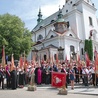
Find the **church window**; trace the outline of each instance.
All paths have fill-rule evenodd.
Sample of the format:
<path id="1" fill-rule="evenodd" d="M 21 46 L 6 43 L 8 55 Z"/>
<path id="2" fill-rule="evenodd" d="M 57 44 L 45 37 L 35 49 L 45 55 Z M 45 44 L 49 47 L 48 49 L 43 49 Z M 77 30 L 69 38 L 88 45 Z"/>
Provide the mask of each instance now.
<path id="1" fill-rule="evenodd" d="M 74 46 L 71 45 L 70 47 L 70 51 L 73 52 L 75 51 Z"/>
<path id="2" fill-rule="evenodd" d="M 44 60 L 46 61 L 47 60 L 47 56 L 45 54 L 44 56 Z"/>
<path id="3" fill-rule="evenodd" d="M 39 41 L 43 39 L 43 36 L 40 34 L 37 39 Z"/>
<path id="4" fill-rule="evenodd" d="M 51 20 L 51 23 L 55 22 L 53 21 L 55 20 Z"/>
<path id="5" fill-rule="evenodd" d="M 55 36 L 51 35 L 50 38 L 53 38 Z"/>
<path id="6" fill-rule="evenodd" d="M 76 4 L 73 4 L 73 6 L 76 6 Z"/>
<path id="7" fill-rule="evenodd" d="M 44 26 L 40 26 L 40 30 L 42 27 Z"/>
<path id="8" fill-rule="evenodd" d="M 65 11 L 68 12 L 68 10 Z"/>
<path id="9" fill-rule="evenodd" d="M 94 3 L 91 4 L 94 6 Z"/>
<path id="10" fill-rule="evenodd" d="M 66 0 L 66 4 L 68 1 L 69 0 Z"/>
<path id="11" fill-rule="evenodd" d="M 92 26 L 93 25 L 92 20 L 91 16 L 90 18 L 89 16 L 89 24 Z"/>
<path id="12" fill-rule="evenodd" d="M 67 28 L 69 28 L 69 20 L 67 23 Z"/>
<path id="13" fill-rule="evenodd" d="M 81 48 L 81 49 L 81 53 L 83 56 L 84 52 L 83 48 Z"/>
<path id="14" fill-rule="evenodd" d="M 72 0 L 70 3 L 72 4 Z"/>
<path id="15" fill-rule="evenodd" d="M 69 34 L 69 36 L 72 36 L 72 34 Z"/>

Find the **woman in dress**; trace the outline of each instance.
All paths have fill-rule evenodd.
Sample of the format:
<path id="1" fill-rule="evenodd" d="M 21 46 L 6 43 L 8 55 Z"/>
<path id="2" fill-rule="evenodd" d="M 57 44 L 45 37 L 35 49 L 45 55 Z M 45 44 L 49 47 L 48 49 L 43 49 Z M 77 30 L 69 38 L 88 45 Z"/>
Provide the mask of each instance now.
<path id="1" fill-rule="evenodd" d="M 71 85 L 71 89 L 74 89 L 74 84 L 75 76 L 75 72 L 72 65 L 70 65 L 70 68 L 69 73 Z"/>

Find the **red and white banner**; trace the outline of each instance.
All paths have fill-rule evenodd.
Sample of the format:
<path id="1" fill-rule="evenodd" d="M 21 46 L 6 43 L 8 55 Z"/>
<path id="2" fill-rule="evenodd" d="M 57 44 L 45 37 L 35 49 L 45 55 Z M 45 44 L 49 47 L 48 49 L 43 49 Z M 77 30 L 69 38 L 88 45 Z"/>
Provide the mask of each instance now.
<path id="1" fill-rule="evenodd" d="M 90 61 L 89 57 L 87 53 L 85 53 L 86 65 L 87 67 L 90 66 Z"/>
<path id="2" fill-rule="evenodd" d="M 23 66 L 23 59 L 21 54 L 19 61 L 20 68 L 24 67 Z"/>
<path id="3" fill-rule="evenodd" d="M 65 86 L 66 82 L 66 74 L 64 73 L 56 72 L 52 72 L 52 81 L 51 85 L 54 87 L 60 88 L 64 86 Z"/>

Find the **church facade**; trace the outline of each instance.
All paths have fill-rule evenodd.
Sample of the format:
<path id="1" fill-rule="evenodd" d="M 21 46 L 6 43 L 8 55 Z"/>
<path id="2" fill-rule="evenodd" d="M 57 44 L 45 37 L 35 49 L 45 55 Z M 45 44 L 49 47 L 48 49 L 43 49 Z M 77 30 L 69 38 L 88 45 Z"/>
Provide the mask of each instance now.
<path id="1" fill-rule="evenodd" d="M 69 61 L 71 58 L 75 59 L 77 54 L 79 54 L 81 59 L 85 58 L 84 57 L 85 51 L 84 52 L 85 39 L 87 39 L 91 38 L 93 43 L 93 53 L 95 50 L 98 51 L 98 21 L 96 17 L 96 12 L 97 10 L 91 0 L 66 0 L 66 1 L 63 7 L 61 8 L 55 13 L 45 19 L 42 19 L 42 15 L 41 10 L 40 8 L 37 21 L 37 24 L 33 30 L 32 31 L 32 39 L 35 44 L 32 46 L 31 57 L 29 58 L 33 59 L 33 57 L 36 53 L 38 57 L 35 59 L 40 58 L 40 60 L 44 59 L 45 60 L 49 59 L 56 60 L 56 55 L 58 54 L 59 61 L 60 60 L 64 60 L 67 58 Z"/>

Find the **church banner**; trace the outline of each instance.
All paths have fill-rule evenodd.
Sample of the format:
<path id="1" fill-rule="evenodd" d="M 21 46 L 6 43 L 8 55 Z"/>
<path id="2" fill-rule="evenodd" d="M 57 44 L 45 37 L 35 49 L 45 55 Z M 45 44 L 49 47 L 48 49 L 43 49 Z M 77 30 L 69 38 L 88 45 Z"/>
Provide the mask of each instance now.
<path id="1" fill-rule="evenodd" d="M 66 74 L 65 73 L 57 72 L 52 72 L 52 83 L 51 84 L 53 87 L 60 88 L 64 86 L 65 86 L 66 82 Z"/>

